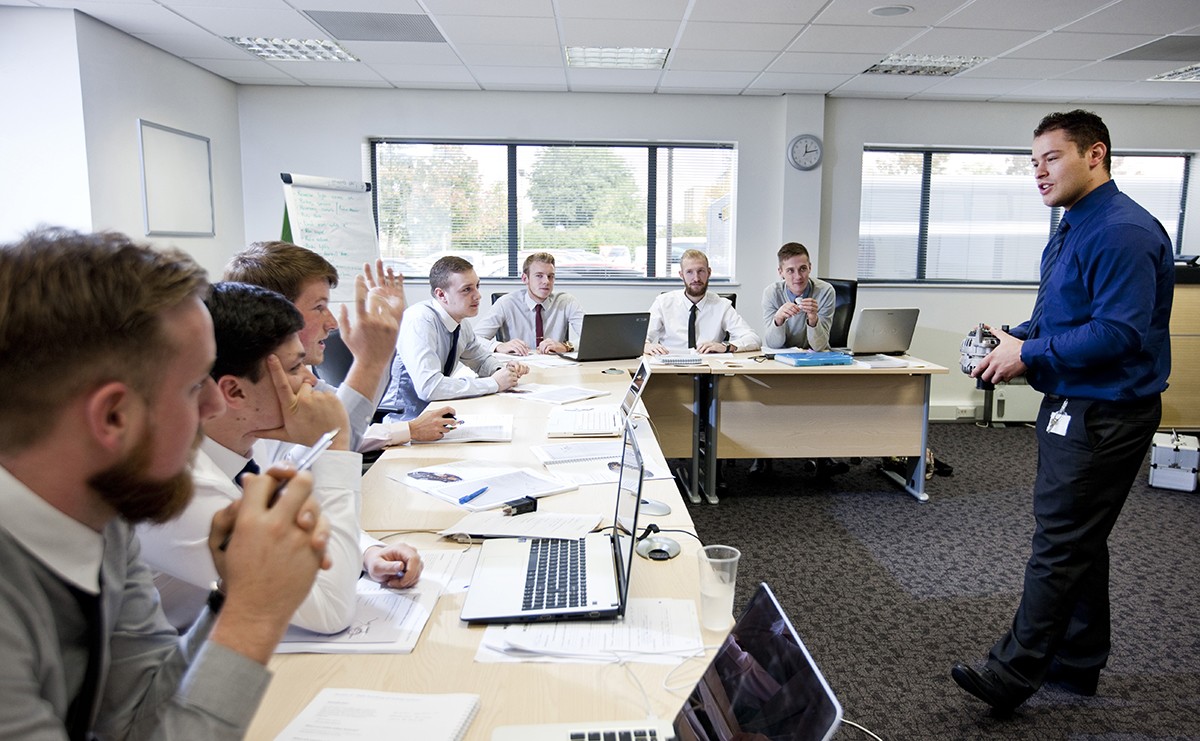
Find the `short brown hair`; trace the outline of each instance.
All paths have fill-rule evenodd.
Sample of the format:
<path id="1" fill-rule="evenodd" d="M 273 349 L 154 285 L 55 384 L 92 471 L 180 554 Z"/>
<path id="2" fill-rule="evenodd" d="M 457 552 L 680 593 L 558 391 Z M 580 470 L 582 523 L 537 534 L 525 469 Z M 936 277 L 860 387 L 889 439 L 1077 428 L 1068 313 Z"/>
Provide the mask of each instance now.
<path id="1" fill-rule="evenodd" d="M 1034 131 L 1034 139 L 1053 130 L 1062 130 L 1068 140 L 1072 141 L 1081 155 L 1095 143 L 1103 143 L 1106 149 L 1104 163 L 1105 171 L 1111 173 L 1111 144 L 1109 131 L 1101 118 L 1095 113 L 1080 109 L 1076 109 L 1068 112 L 1057 112 L 1049 114 L 1042 119 Z"/>
<path id="2" fill-rule="evenodd" d="M 337 269 L 327 260 L 316 252 L 288 242 L 278 241 L 254 242 L 234 256 L 225 267 L 223 280 L 257 285 L 281 294 L 294 303 L 306 285 L 318 279 L 325 279 L 331 288 L 336 288 L 339 280 Z"/>
<path id="3" fill-rule="evenodd" d="M 797 242 L 790 242 L 784 244 L 777 252 L 778 261 L 780 265 L 786 260 L 793 257 L 802 256 L 812 259 L 806 247 Z"/>
<path id="4" fill-rule="evenodd" d="M 709 264 L 708 257 L 705 252 L 695 249 L 687 249 L 682 254 L 679 261 L 681 266 L 685 260 L 700 260 L 704 262 L 707 267 Z"/>
<path id="5" fill-rule="evenodd" d="M 115 380 L 125 382 L 148 399 L 154 399 L 162 366 L 178 350 L 165 331 L 164 314 L 182 305 L 189 298 L 202 296 L 207 287 L 206 273 L 186 254 L 175 249 L 159 251 L 116 232 L 84 234 L 61 228 L 44 227 L 27 234 L 21 241 L 0 246 L 0 389 L 0 451 L 14 451 L 36 442 L 49 432 L 56 417 L 70 400 L 98 385 Z"/>
<path id="6" fill-rule="evenodd" d="M 540 262 L 549 264 L 555 266 L 555 258 L 551 253 L 545 252 L 535 252 L 526 257 L 523 264 L 522 271 L 524 275 L 528 276 L 531 265 L 536 262 Z"/>
<path id="7" fill-rule="evenodd" d="M 445 290 L 449 287 L 451 274 L 460 274 L 474 269 L 472 263 L 465 259 L 457 256 L 445 256 L 438 259 L 430 268 L 429 279 L 431 290 L 438 288 Z"/>

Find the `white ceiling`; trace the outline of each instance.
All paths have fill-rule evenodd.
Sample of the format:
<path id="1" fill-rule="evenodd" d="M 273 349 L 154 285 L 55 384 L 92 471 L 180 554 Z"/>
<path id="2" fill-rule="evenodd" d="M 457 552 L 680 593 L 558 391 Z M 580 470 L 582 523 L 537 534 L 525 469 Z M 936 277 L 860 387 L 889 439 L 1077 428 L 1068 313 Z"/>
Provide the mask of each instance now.
<path id="1" fill-rule="evenodd" d="M 855 97 L 1037 102 L 1150 103 L 1200 105 L 1200 83 L 1147 82 L 1148 76 L 1200 62 L 1200 0 L 894 0 L 915 8 L 907 15 L 883 19 L 868 12 L 889 0 L 0 0 L 0 5 L 63 7 L 76 9 L 232 81 L 247 84 L 443 89 L 753 95 L 808 93 Z M 323 11 L 426 15 L 445 41 L 426 42 L 338 39 L 313 19 Z M 362 63 L 266 62 L 224 41 L 224 35 L 335 39 Z M 564 46 L 640 46 L 672 49 L 664 70 L 567 69 Z M 913 77 L 862 73 L 890 53 L 986 56 L 987 63 L 953 77 Z M 343 36 L 383 36 L 395 30 L 385 21 L 414 19 L 380 17 Z M 340 21 L 364 21 L 351 14 Z"/>

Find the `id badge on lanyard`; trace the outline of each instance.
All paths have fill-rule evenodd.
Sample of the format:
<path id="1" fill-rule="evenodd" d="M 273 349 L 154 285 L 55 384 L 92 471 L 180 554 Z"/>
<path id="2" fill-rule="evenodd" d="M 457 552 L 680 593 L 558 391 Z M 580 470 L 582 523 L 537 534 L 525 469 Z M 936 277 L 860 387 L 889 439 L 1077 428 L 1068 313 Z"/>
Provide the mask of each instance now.
<path id="1" fill-rule="evenodd" d="M 1066 413 L 1068 400 L 1064 399 L 1060 408 L 1056 411 L 1051 413 L 1049 419 L 1046 430 L 1049 433 L 1065 436 L 1067 433 L 1071 419 L 1070 415 Z"/>

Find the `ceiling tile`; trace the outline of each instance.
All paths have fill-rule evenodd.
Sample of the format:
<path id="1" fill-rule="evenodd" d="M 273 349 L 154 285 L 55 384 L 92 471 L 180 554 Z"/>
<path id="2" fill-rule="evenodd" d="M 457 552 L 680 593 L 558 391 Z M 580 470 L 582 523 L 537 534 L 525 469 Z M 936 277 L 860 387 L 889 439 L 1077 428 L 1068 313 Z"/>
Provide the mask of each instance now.
<path id="1" fill-rule="evenodd" d="M 1175 69 L 1182 65 L 1172 62 L 1102 61 L 1080 67 L 1057 76 L 1051 76 L 1057 79 L 1072 80 L 1100 80 L 1124 82 L 1132 82 L 1143 81 L 1155 75 Z"/>
<path id="2" fill-rule="evenodd" d="M 450 46 L 443 43 L 403 42 L 344 41 L 340 44 L 348 51 L 364 62 L 372 64 L 459 65 L 461 61 Z"/>
<path id="3" fill-rule="evenodd" d="M 1002 79 L 968 79 L 960 77 L 947 78 L 928 88 L 920 94 L 922 98 L 928 95 L 963 95 L 977 98 L 982 97 L 987 98 L 1012 92 L 1029 84 L 1028 80 Z"/>
<path id="4" fill-rule="evenodd" d="M 753 0 L 741 2 L 731 2 L 727 0 L 696 0 L 690 17 L 691 21 L 723 21 L 783 24 L 800 24 L 809 23 L 827 0 Z"/>
<path id="5" fill-rule="evenodd" d="M 906 28 L 842 26 L 836 25 L 813 25 L 805 30 L 798 40 L 788 50 L 795 52 L 843 52 L 850 50 L 861 53 L 876 53 L 881 58 L 901 47 L 921 33 L 922 29 Z"/>
<path id="6" fill-rule="evenodd" d="M 441 16 L 467 15 L 472 16 L 496 16 L 498 10 L 502 10 L 504 15 L 519 17 L 533 17 L 554 18 L 554 13 L 552 0 L 503 0 L 502 8 L 496 0 L 422 0 L 423 5 L 434 15 Z M 329 0 L 334 3 L 339 0 Z"/>
<path id="7" fill-rule="evenodd" d="M 161 34 L 180 33 L 197 33 L 194 24 L 163 7 L 136 3 L 90 3 L 78 9 L 83 13 L 132 35 L 155 33 Z"/>
<path id="8" fill-rule="evenodd" d="M 671 52 L 668 61 L 668 69 L 684 71 L 693 70 L 756 71 L 761 71 L 778 56 L 777 52 L 702 50 L 679 49 Z"/>
<path id="9" fill-rule="evenodd" d="M 443 33 L 452 44 L 501 44 L 557 46 L 559 42 L 557 29 L 554 19 L 548 18 L 483 16 L 438 16 L 436 20 Z"/>
<path id="10" fill-rule="evenodd" d="M 438 65 L 426 66 L 407 64 L 375 64 L 370 66 L 383 78 L 393 82 L 401 81 L 406 82 L 414 82 L 425 81 L 435 83 L 475 83 L 474 79 L 466 68 L 461 66 Z"/>
<path id="11" fill-rule="evenodd" d="M 189 60 L 193 63 L 218 75 L 231 79 L 286 80 L 295 81 L 293 77 L 273 67 L 261 60 L 247 60 L 243 61 L 222 59 L 212 59 L 198 58 Z"/>
<path id="12" fill-rule="evenodd" d="M 679 88 L 701 88 L 709 85 L 721 88 L 733 88 L 742 89 L 749 85 L 757 76 L 758 72 L 723 72 L 701 71 L 667 71 L 664 76 L 661 85 Z"/>
<path id="13" fill-rule="evenodd" d="M 1024 30 L 1056 30 L 1085 16 L 1113 2 L 1113 0 L 1055 0 L 1051 3 L 1044 0 L 1005 0 L 1001 2 L 974 2 L 966 4 L 939 25 L 958 28 Z"/>
<path id="14" fill-rule="evenodd" d="M 1200 3 L 1195 0 L 1123 0 L 1069 25 L 1066 29 L 1071 32 L 1096 33 L 1140 33 L 1162 35 L 1181 32 L 1200 25 Z"/>
<path id="15" fill-rule="evenodd" d="M 1033 40 L 1043 33 L 1039 31 L 1016 31 L 934 28 L 899 49 L 899 53 L 917 54 L 994 57 Z"/>
<path id="16" fill-rule="evenodd" d="M 601 2 L 594 0 L 558 0 L 556 5 L 560 18 L 578 18 L 607 19 L 621 21 L 654 20 L 669 20 L 677 23 L 683 16 L 688 4 L 687 0 L 608 0 Z"/>
<path id="17" fill-rule="evenodd" d="M 1129 34 L 1091 34 L 1056 32 L 1008 53 L 1006 57 L 1025 59 L 1068 59 L 1094 61 L 1107 58 L 1155 40 L 1153 36 Z"/>
<path id="18" fill-rule="evenodd" d="M 1033 79 L 1043 79 L 1060 75 L 1079 68 L 1088 63 L 1076 60 L 1016 59 L 1006 57 L 988 61 L 977 67 L 959 73 L 956 77 L 967 79 L 983 78 L 1006 79 L 1022 79 L 1027 81 Z"/>
<path id="19" fill-rule="evenodd" d="M 917 2 L 906 0 L 891 3 L 886 0 L 832 0 L 816 19 L 816 23 L 831 25 L 854 25 L 919 28 L 933 26 L 960 7 L 971 4 L 970 0 L 924 0 Z M 882 17 L 873 15 L 868 11 L 874 8 L 890 4 L 907 5 L 915 9 L 907 15 Z"/>
<path id="20" fill-rule="evenodd" d="M 591 86 L 604 85 L 619 86 L 625 89 L 644 88 L 652 89 L 657 85 L 662 73 L 658 70 L 627 70 L 584 68 L 567 68 L 568 82 L 574 90 L 577 85 Z"/>
<path id="21" fill-rule="evenodd" d="M 309 82 L 315 81 L 376 82 L 382 81 L 380 74 L 366 64 L 358 63 L 296 62 L 265 62 L 269 65 L 293 77 Z"/>
<path id="22" fill-rule="evenodd" d="M 880 61 L 881 56 L 871 54 L 827 53 L 823 54 L 803 52 L 786 52 L 770 68 L 770 72 L 817 74 L 859 74 Z"/>
<path id="23" fill-rule="evenodd" d="M 331 11 L 418 14 L 426 14 L 425 10 L 417 0 L 294 0 L 293 5 L 303 11 Z"/>
<path id="24" fill-rule="evenodd" d="M 766 72 L 759 76 L 751 86 L 751 90 L 770 90 L 782 92 L 825 92 L 839 86 L 852 79 L 855 75 L 784 73 Z"/>
<path id="25" fill-rule="evenodd" d="M 566 75 L 563 68 L 535 67 L 476 66 L 471 68 L 475 78 L 487 88 L 494 83 L 511 83 L 515 84 L 528 83 L 539 85 L 559 85 L 565 87 L 566 83 Z"/>
<path id="26" fill-rule="evenodd" d="M 838 93 L 886 94 L 891 95 L 906 95 L 923 91 L 939 83 L 943 78 L 920 76 L 911 76 L 876 74 L 862 74 L 849 80 L 837 89 Z"/>
<path id="27" fill-rule="evenodd" d="M 198 58 L 222 60 L 245 61 L 257 64 L 264 63 L 252 54 L 217 36 L 210 34 L 192 34 L 135 34 L 138 38 L 177 56 L 188 59 Z"/>
<path id="28" fill-rule="evenodd" d="M 679 28 L 679 21 L 647 21 L 631 22 L 617 19 L 605 20 L 569 18 L 562 20 L 563 34 L 563 45 L 571 46 L 672 48 Z"/>
<path id="29" fill-rule="evenodd" d="M 211 32 L 221 36 L 260 36 L 280 38 L 328 38 L 327 34 L 301 14 L 292 10 L 252 8 L 220 8 L 191 5 L 177 5 L 173 8 L 186 18 Z"/>
<path id="30" fill-rule="evenodd" d="M 464 44 L 456 47 L 459 54 L 467 65 L 477 65 L 519 67 L 560 67 L 564 64 L 562 47 L 554 46 L 531 46 Z"/>
<path id="31" fill-rule="evenodd" d="M 800 25 L 733 23 L 690 22 L 685 26 L 681 41 L 681 48 L 708 50 L 782 51 L 804 27 Z"/>

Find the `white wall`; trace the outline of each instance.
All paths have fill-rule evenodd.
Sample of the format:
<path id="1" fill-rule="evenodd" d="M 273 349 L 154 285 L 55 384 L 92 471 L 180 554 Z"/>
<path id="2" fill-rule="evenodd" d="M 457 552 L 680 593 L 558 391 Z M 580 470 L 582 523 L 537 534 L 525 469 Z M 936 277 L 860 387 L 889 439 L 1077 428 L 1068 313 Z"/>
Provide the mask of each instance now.
<path id="1" fill-rule="evenodd" d="M 114 229 L 159 246 L 173 245 L 189 251 L 212 275 L 218 276 L 229 256 L 244 245 L 240 154 L 242 146 L 239 136 L 236 85 L 82 14 L 78 15 L 78 37 L 93 230 Z M 143 213 L 138 118 L 209 138 L 212 161 L 215 235 L 210 237 L 146 237 Z"/>
<path id="2" fill-rule="evenodd" d="M 862 153 L 864 144 L 933 145 L 1030 148 L 1033 128 L 1046 113 L 1080 107 L 1073 105 L 895 101 L 833 98 L 827 102 L 823 203 L 825 219 L 821 248 L 832 276 L 856 276 Z M 953 418 L 955 406 L 982 404 L 983 393 L 975 389 L 975 382 L 958 371 L 959 347 L 965 334 L 978 322 L 1015 325 L 1028 318 L 1037 292 L 1032 288 L 859 285 L 858 307 L 916 306 L 922 309 L 912 353 L 952 369 L 947 376 L 933 377 L 934 418 Z M 1086 107 L 1104 117 L 1116 150 L 1200 150 L 1200 110 L 1195 107 L 1104 105 Z M 1188 222 L 1184 243 L 1192 253 L 1200 242 L 1200 163 L 1193 163 Z"/>
<path id="3" fill-rule="evenodd" d="M 0 116 L 0 205 L 0 242 L 14 241 L 27 231 L 43 223 L 87 230 L 92 226 L 78 52 L 75 40 L 75 14 L 68 10 L 0 7 L 0 88 L 0 100 L 5 101 L 5 115 Z"/>
<path id="4" fill-rule="evenodd" d="M 246 230 L 249 241 L 278 237 L 283 209 L 280 171 L 365 180 L 362 147 L 369 136 L 454 138 L 649 141 L 733 141 L 738 147 L 739 169 L 736 221 L 736 286 L 720 290 L 737 290 L 745 315 L 757 325 L 758 305 L 764 286 L 776 276 L 774 254 L 783 241 L 798 240 L 812 246 L 815 258 L 820 232 L 820 174 L 798 173 L 786 166 L 784 150 L 797 125 L 819 133 L 825 105 L 821 96 L 735 98 L 716 96 L 659 96 L 641 95 L 357 90 L 267 87 L 240 88 Z M 588 311 L 610 310 L 615 306 L 646 309 L 663 284 L 604 284 L 571 286 Z M 427 298 L 427 282 L 410 284 L 410 298 Z M 487 281 L 483 291 L 511 289 L 512 282 Z"/>

